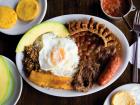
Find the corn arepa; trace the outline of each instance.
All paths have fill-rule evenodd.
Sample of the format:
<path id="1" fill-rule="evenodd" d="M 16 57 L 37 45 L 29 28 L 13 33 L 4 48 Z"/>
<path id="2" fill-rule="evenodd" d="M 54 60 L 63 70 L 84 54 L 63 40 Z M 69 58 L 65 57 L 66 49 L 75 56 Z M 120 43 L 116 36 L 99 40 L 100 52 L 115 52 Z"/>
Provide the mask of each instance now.
<path id="1" fill-rule="evenodd" d="M 23 21 L 30 21 L 34 19 L 38 16 L 39 12 L 39 7 L 40 9 L 38 1 L 34 0 L 20 0 L 18 4 L 17 3 L 16 12 L 20 20 L 21 19 Z"/>
<path id="2" fill-rule="evenodd" d="M 10 28 L 16 24 L 17 19 L 17 15 L 15 11 L 10 7 L 6 6 L 0 6 L 0 15 L 1 13 L 0 18 L 0 28 L 4 28 L 5 29 Z"/>

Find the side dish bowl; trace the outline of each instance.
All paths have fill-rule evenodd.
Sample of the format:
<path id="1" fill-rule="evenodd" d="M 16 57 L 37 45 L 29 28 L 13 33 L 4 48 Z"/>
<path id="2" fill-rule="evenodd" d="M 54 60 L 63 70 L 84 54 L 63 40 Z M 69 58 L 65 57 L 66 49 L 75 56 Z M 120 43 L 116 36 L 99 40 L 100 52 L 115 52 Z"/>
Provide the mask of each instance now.
<path id="1" fill-rule="evenodd" d="M 16 105 L 18 101 L 20 98 L 22 91 L 23 86 L 23 82 L 21 76 L 20 76 L 16 66 L 14 62 L 8 58 L 4 56 L 2 56 L 7 62 L 9 67 L 11 68 L 9 69 L 12 75 L 13 75 L 14 85 L 13 83 L 14 87 L 14 88 L 12 92 L 13 92 L 12 95 L 7 99 L 9 100 L 5 102 L 4 105 Z M 10 84 L 11 86 L 13 85 L 11 84 Z"/>
<path id="2" fill-rule="evenodd" d="M 107 97 L 103 105 L 110 105 L 111 100 L 113 95 L 117 93 L 118 92 L 122 91 L 126 91 L 132 94 L 135 99 L 136 103 L 136 105 L 139 105 L 140 103 L 139 98 L 140 100 L 140 94 L 139 96 L 140 92 L 140 84 L 134 83 L 129 83 L 131 84 L 127 84 L 120 86 L 112 91 Z"/>
<path id="3" fill-rule="evenodd" d="M 64 24 L 69 22 L 70 21 L 74 20 L 89 19 L 92 17 L 93 17 L 95 22 L 98 22 L 105 25 L 108 29 L 112 31 L 114 34 L 119 40 L 122 46 L 122 63 L 118 71 L 115 75 L 111 80 L 110 82 L 103 86 L 100 86 L 95 84 L 92 89 L 91 89 L 87 92 L 80 92 L 69 90 L 54 89 L 50 88 L 43 88 L 36 85 L 30 81 L 29 80 L 26 76 L 23 69 L 23 63 L 22 63 L 24 56 L 23 52 L 20 52 L 16 53 L 16 61 L 17 67 L 19 71 L 20 74 L 27 83 L 31 86 L 39 91 L 50 95 L 62 97 L 73 97 L 87 95 L 93 93 L 94 93 L 103 89 L 110 85 L 118 79 L 122 74 L 125 70 L 128 64 L 129 60 L 129 45 L 127 40 L 125 36 L 116 26 L 109 22 L 101 18 L 95 16 L 79 14 L 72 14 L 68 15 L 65 15 L 53 18 L 47 21 L 55 21 L 60 22 Z"/>
<path id="4" fill-rule="evenodd" d="M 34 20 L 27 22 L 21 21 L 19 18 L 16 23 L 12 28 L 6 29 L 1 29 L 0 27 L 0 32 L 4 33 L 8 35 L 19 35 L 24 33 L 29 29 L 35 25 L 40 23 L 43 19 L 45 16 L 47 9 L 47 0 L 38 0 L 38 1 L 40 5 L 40 10 L 39 14 Z M 14 9 L 15 8 L 16 8 L 17 3 L 21 0 L 11 0 L 13 1 L 9 0 L 0 0 L 0 5 L 3 6 L 8 6 Z"/>

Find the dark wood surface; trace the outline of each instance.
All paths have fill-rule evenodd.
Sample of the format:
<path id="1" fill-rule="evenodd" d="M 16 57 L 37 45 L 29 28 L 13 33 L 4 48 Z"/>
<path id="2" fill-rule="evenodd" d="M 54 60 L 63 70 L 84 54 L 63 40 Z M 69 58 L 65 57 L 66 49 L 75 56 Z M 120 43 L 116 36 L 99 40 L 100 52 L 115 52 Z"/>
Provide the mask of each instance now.
<path id="1" fill-rule="evenodd" d="M 24 81 L 23 82 L 23 89 L 21 97 L 17 105 L 103 105 L 104 102 L 108 94 L 113 90 L 119 86 L 125 84 L 130 83 L 133 81 L 131 80 L 132 74 L 132 65 L 129 64 L 126 69 L 124 73 L 122 75 L 118 80 L 108 87 L 96 93 L 85 96 L 78 97 L 72 98 L 64 98 L 56 97 L 41 93 L 30 86 Z M 107 20 L 108 20 L 114 24 L 119 27 L 126 36 L 128 40 L 130 45 L 133 43 L 134 39 L 134 35 L 131 33 L 129 31 L 127 27 L 122 21 L 123 20 L 116 21 L 112 21 L 107 18 L 106 17 L 102 12 L 100 7 L 100 3 L 99 0 L 48 0 L 48 7 L 46 15 L 44 19 L 45 20 L 49 19 L 56 16 L 67 14 L 87 14 L 91 15 L 98 16 Z M 8 36 L 2 33 L 0 33 L 0 54 L 7 56 L 15 62 L 15 49 L 18 42 L 22 36 L 23 35 L 13 36 Z M 131 13 L 127 18 L 131 25 L 134 15 L 134 13 Z M 138 0 L 133 0 L 137 8 L 140 7 L 140 1 Z"/>

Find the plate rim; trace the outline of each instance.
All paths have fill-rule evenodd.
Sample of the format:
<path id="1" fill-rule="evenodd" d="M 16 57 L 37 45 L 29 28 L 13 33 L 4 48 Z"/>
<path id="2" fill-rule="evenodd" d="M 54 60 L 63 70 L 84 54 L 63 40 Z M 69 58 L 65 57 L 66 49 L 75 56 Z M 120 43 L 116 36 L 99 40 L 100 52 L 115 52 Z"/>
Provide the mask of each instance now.
<path id="1" fill-rule="evenodd" d="M 54 96 L 61 97 L 75 97 L 87 95 L 94 93 L 95 93 L 104 89 L 109 86 L 113 83 L 122 75 L 125 70 L 129 62 L 129 60 L 130 59 L 126 58 L 126 62 L 127 61 L 124 66 L 123 68 L 124 70 L 122 70 L 120 74 L 118 74 L 114 80 L 108 84 L 102 87 L 101 85 L 101 88 L 93 92 L 94 91 L 83 93 L 84 92 L 74 95 L 69 95 L 55 94 L 44 92 L 46 91 L 39 90 L 37 84 L 35 87 L 35 84 L 30 82 L 27 78 L 28 77 L 24 78 L 23 73 L 22 75 L 19 69 L 18 69 L 20 73 L 20 74 L 25 81 L 32 87 L 41 92 L 47 94 Z M 128 56 L 129 56 L 129 44 L 127 39 L 122 31 L 116 26 L 110 22 L 102 18 L 96 16 L 83 14 L 66 14 L 68 15 L 63 15 L 51 18 L 52 19 L 45 20 L 48 21 L 55 20 L 55 18 L 59 18 L 67 16 L 72 16 L 70 15 L 75 16 L 79 16 L 77 17 L 82 16 L 84 16 L 89 18 L 92 17 L 97 18 L 101 20 L 105 21 L 110 24 L 114 27 L 115 27 L 115 30 L 117 30 L 123 35 L 120 35 L 126 39 L 127 40 L 125 40 L 127 45 L 126 46 L 126 47 L 128 51 L 127 57 Z M 16 64 L 18 64 L 18 54 L 19 54 L 21 53 L 16 53 Z M 18 68 L 18 65 L 17 66 Z"/>

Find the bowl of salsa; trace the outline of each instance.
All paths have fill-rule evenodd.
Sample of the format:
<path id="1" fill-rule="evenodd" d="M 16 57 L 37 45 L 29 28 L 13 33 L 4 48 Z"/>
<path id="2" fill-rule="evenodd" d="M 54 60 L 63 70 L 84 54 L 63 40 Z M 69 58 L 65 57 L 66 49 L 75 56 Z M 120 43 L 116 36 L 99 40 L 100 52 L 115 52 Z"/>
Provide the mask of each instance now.
<path id="1" fill-rule="evenodd" d="M 133 4 L 132 0 L 100 0 L 102 10 L 106 16 L 107 16 L 112 19 L 119 19 L 123 16 L 125 16 L 129 14 L 130 12 L 135 10 L 135 6 Z"/>

